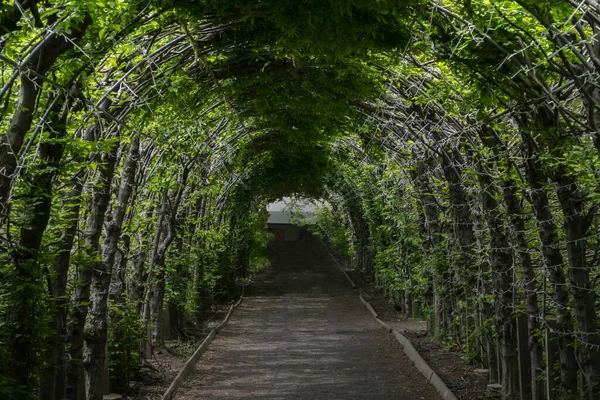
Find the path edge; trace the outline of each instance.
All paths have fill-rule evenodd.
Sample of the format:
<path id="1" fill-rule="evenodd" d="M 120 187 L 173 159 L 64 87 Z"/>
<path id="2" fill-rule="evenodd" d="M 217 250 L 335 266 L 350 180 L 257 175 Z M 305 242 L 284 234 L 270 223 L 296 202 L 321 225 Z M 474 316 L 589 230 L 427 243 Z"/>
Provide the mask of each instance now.
<path id="1" fill-rule="evenodd" d="M 181 370 L 172 382 L 161 398 L 161 400 L 171 400 L 179 388 L 186 380 L 192 372 L 200 357 L 207 349 L 216 336 L 229 320 L 235 308 L 237 308 L 244 298 L 244 291 L 245 287 L 243 285 L 242 289 L 242 293 L 239 299 L 236 303 L 231 305 L 226 316 L 221 323 L 212 329 L 207 336 L 184 365 Z"/>
<path id="2" fill-rule="evenodd" d="M 327 247 L 325 246 L 334 261 L 342 273 L 350 283 L 353 289 L 358 289 L 359 293 L 359 299 L 365 306 L 382 328 L 388 333 L 392 333 L 395 338 L 401 345 L 405 353 L 419 371 L 436 390 L 444 400 L 459 400 L 448 387 L 438 374 L 432 369 L 418 352 L 408 338 L 407 338 L 398 331 L 390 327 L 386 323 L 379 319 L 378 315 L 368 301 L 363 297 L 362 292 L 356 285 Z"/>
<path id="3" fill-rule="evenodd" d="M 386 323 L 379 319 L 376 313 L 370 304 L 366 301 L 362 295 L 359 295 L 360 300 L 374 317 L 381 327 L 389 333 L 392 333 L 395 338 L 401 345 L 405 353 L 419 371 L 436 390 L 444 400 L 458 400 L 457 398 L 441 378 L 428 364 L 418 352 L 409 339 L 396 330 L 387 325 Z"/>

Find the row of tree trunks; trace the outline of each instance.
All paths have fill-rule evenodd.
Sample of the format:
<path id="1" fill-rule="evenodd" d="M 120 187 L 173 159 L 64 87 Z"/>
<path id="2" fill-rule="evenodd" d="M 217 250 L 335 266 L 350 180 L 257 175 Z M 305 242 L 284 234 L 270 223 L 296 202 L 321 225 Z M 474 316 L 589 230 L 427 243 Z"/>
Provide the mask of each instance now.
<path id="1" fill-rule="evenodd" d="M 451 278 L 453 282 L 450 292 L 450 302 L 446 302 L 447 316 L 452 322 L 450 335 L 468 351 L 475 350 L 468 331 L 462 329 L 468 324 L 474 327 L 474 321 L 472 314 L 475 308 L 468 302 L 467 290 L 476 286 L 475 259 L 476 239 L 474 233 L 474 221 L 471 209 L 471 203 L 464 182 L 462 167 L 464 161 L 456 149 L 448 150 L 441 148 L 441 166 L 448 189 L 448 198 L 450 205 L 453 222 L 448 228 L 452 230 L 448 235 L 448 244 L 451 257 L 455 259 L 451 264 L 454 276 Z M 460 257 L 453 257 L 454 249 L 458 249 Z M 459 308 L 459 304 L 466 308 L 464 316 Z M 434 136 L 440 138 L 436 132 Z M 463 321 L 457 325 L 457 321 Z"/>
<path id="2" fill-rule="evenodd" d="M 42 289 L 40 286 L 42 278 L 39 253 L 43 234 L 49 221 L 53 197 L 53 181 L 58 169 L 64 148 L 60 140 L 66 136 L 66 121 L 70 105 L 62 94 L 57 97 L 49 99 L 48 128 L 49 134 L 39 147 L 40 163 L 25 172 L 26 186 L 26 193 L 23 197 L 25 216 L 20 230 L 19 245 L 12 253 L 15 271 L 10 283 L 12 298 L 10 304 L 14 304 L 14 308 L 7 311 L 7 321 L 12 330 L 10 336 L 12 342 L 6 345 L 12 353 L 12 371 L 5 371 L 12 376 L 17 390 L 24 394 L 31 387 L 38 347 L 36 340 L 40 327 L 39 312 Z"/>
<path id="3" fill-rule="evenodd" d="M 523 155 L 526 161 L 525 166 L 526 177 L 530 188 L 529 199 L 532 205 L 538 227 L 543 264 L 548 273 L 548 278 L 552 287 L 552 293 L 557 321 L 558 341 L 561 361 L 560 396 L 567 398 L 573 398 L 577 392 L 578 381 L 577 374 L 578 367 L 572 342 L 569 334 L 574 331 L 574 327 L 572 315 L 569 305 L 569 294 L 566 279 L 563 271 L 564 260 L 560 250 L 560 240 L 554 216 L 550 207 L 546 187 L 548 180 L 540 164 L 536 145 L 528 131 L 524 130 L 520 133 L 523 141 Z"/>
<path id="4" fill-rule="evenodd" d="M 532 205 L 541 244 L 540 249 L 544 267 L 552 287 L 553 304 L 551 311 L 556 315 L 561 364 L 561 378 L 559 395 L 565 398 L 574 398 L 579 392 L 578 371 L 582 373 L 583 384 L 582 391 L 592 398 L 597 398 L 598 372 L 598 327 L 595 302 L 596 298 L 590 277 L 591 269 L 588 265 L 586 247 L 589 226 L 595 215 L 596 207 L 586 208 L 586 193 L 579 189 L 577 180 L 572 172 L 567 172 L 562 164 L 546 165 L 540 156 L 547 150 L 558 160 L 578 140 L 566 132 L 562 132 L 553 111 L 540 108 L 528 120 L 526 116 L 518 120 L 518 131 L 522 140 L 522 156 L 526 180 L 524 191 Z M 487 225 L 510 222 L 514 243 L 518 253 L 525 286 L 525 303 L 528 313 L 529 355 L 532 362 L 531 375 L 532 397 L 537 400 L 544 395 L 539 377 L 542 370 L 543 351 L 538 336 L 542 318 L 538 303 L 536 275 L 526 234 L 526 219 L 522 210 L 521 201 L 508 166 L 503 171 L 504 177 L 496 178 L 502 193 L 508 217 L 506 221 L 488 219 Z M 469 202 L 466 196 L 461 199 L 460 166 L 465 165 L 450 152 L 444 152 L 443 141 L 449 140 L 435 131 L 431 133 L 438 145 L 433 147 L 442 152 L 442 166 L 447 182 L 447 187 L 455 221 L 447 236 L 450 248 L 456 240 L 465 260 L 465 251 L 469 235 L 462 231 L 469 222 L 467 210 L 460 207 L 468 207 Z M 556 185 L 558 198 L 564 221 L 563 226 L 566 242 L 559 237 L 556 220 L 550 205 L 548 186 L 553 180 Z M 484 144 L 498 154 L 504 151 L 498 137 L 491 141 L 482 137 Z M 505 386 L 505 398 L 515 394 L 514 375 L 511 388 Z M 508 240 L 509 249 L 511 241 L 506 231 L 496 239 L 490 230 L 492 240 Z M 560 248 L 562 242 L 567 246 L 568 264 L 564 261 Z M 577 326 L 573 320 L 571 301 L 575 304 L 574 312 L 577 319 Z M 506 292 L 502 287 L 496 286 L 496 295 Z M 506 279 L 495 279 L 496 285 L 503 285 Z M 575 351 L 574 342 L 584 345 Z M 569 271 L 568 282 L 564 272 L 567 266 Z M 426 121 L 439 122 L 434 118 L 426 117 Z M 504 310 L 497 310 L 497 314 L 506 314 Z M 459 275 L 457 281 L 466 282 Z M 420 111 L 417 106 L 409 109 Z M 436 323 L 442 318 L 436 315 Z M 506 254 L 505 266 L 509 258 Z M 490 249 L 499 247 L 493 244 Z"/>
<path id="5" fill-rule="evenodd" d="M 144 297 L 144 294 L 146 278 L 144 269 L 148 256 L 150 231 L 151 227 L 149 225 L 138 227 L 138 239 L 135 241 L 139 244 L 132 256 L 132 278 L 127 288 L 127 294 L 130 301 L 137 306 L 139 312 L 142 313 L 142 301 Z M 154 213 L 154 207 L 144 210 L 144 220 L 151 221 Z"/>
<path id="6" fill-rule="evenodd" d="M 591 400 L 600 398 L 600 334 L 595 305 L 596 298 L 594 288 L 590 278 L 590 268 L 587 261 L 587 238 L 593 215 L 588 215 L 584 209 L 585 194 L 581 193 L 574 178 L 560 168 L 556 173 L 555 179 L 558 185 L 557 193 L 564 217 L 563 228 L 565 233 L 569 276 L 569 287 L 573 297 L 575 318 L 577 323 L 577 332 L 575 336 L 582 345 L 578 350 L 578 362 L 581 369 L 585 386 L 584 391 Z"/>
<path id="7" fill-rule="evenodd" d="M 53 300 L 53 313 L 50 327 L 53 332 L 49 345 L 51 349 L 40 379 L 39 400 L 51 400 L 65 398 L 65 369 L 64 364 L 65 358 L 66 328 L 69 300 L 66 293 L 68 278 L 68 273 L 70 264 L 71 252 L 77 232 L 81 203 L 80 199 L 84 182 L 80 174 L 76 174 L 70 182 L 69 189 L 62 193 L 62 205 L 65 210 L 64 215 L 67 226 L 56 247 L 56 255 L 53 260 L 50 275 L 52 290 L 50 294 Z"/>
<path id="8" fill-rule="evenodd" d="M 497 170 L 498 161 L 493 157 L 489 160 L 480 160 L 478 164 L 478 179 L 481 187 L 483 209 L 491 239 L 489 260 L 492 273 L 492 280 L 494 289 L 496 326 L 499 337 L 500 346 L 502 397 L 504 399 L 517 399 L 519 395 L 519 374 L 516 320 L 513 315 L 513 254 L 505 217 L 499 201 L 499 191 L 494 182 L 492 171 Z"/>
<path id="9" fill-rule="evenodd" d="M 510 178 L 512 166 L 509 162 L 502 162 L 506 150 L 503 145 L 497 132 L 488 126 L 483 125 L 478 131 L 482 143 L 493 150 L 495 166 L 502 176 L 498 178 L 509 222 L 512 229 L 513 241 L 516 246 L 523 277 L 525 290 L 525 303 L 527 312 L 528 328 L 528 345 L 531 364 L 530 380 L 532 400 L 541 400 L 544 396 L 543 385 L 539 378 L 543 373 L 543 351 L 538 332 L 541 328 L 537 291 L 537 283 L 530 248 L 525 234 L 526 230 L 526 217 L 522 209 L 521 203 L 523 199 L 517 194 L 517 187 L 514 181 Z"/>
<path id="10" fill-rule="evenodd" d="M 65 222 L 65 229 L 52 251 L 57 255 L 53 258 L 50 273 L 51 290 L 49 294 L 53 300 L 53 314 L 51 322 L 52 335 L 50 341 L 52 347 L 51 356 L 47 361 L 47 365 L 42 372 L 38 396 L 40 400 L 50 400 L 66 398 L 66 367 L 67 321 L 69 300 L 67 296 L 68 273 L 70 266 L 72 249 L 78 231 L 81 205 L 81 197 L 87 174 L 84 169 L 80 169 L 73 175 L 67 188 L 61 192 L 63 214 L 62 218 Z M 89 142 L 96 141 L 95 134 L 96 130 L 93 125 L 83 130 L 83 139 Z M 78 156 L 73 160 L 80 163 L 83 159 Z"/>
<path id="11" fill-rule="evenodd" d="M 14 174 L 17 168 L 20 151 L 26 135 L 30 130 L 36 108 L 36 104 L 44 83 L 44 77 L 53 66 L 58 58 L 76 45 L 83 36 L 87 28 L 92 22 L 88 15 L 78 26 L 72 27 L 72 31 L 68 36 L 52 31 L 37 44 L 35 49 L 23 63 L 23 69 L 20 75 L 19 100 L 16 108 L 5 135 L 0 135 L 0 226 L 8 214 L 8 205 Z"/>
<path id="12" fill-rule="evenodd" d="M 526 226 L 524 214 L 522 210 L 520 198 L 517 196 L 514 182 L 503 179 L 501 183 L 503 190 L 503 195 L 515 239 L 518 254 L 523 277 L 525 281 L 525 296 L 528 324 L 528 345 L 531 363 L 530 384 L 531 384 L 532 400 L 540 400 L 544 398 L 543 384 L 539 378 L 543 373 L 543 359 L 542 344 L 540 341 L 538 332 L 541 330 L 540 316 L 541 316 L 538 303 L 537 286 L 534 267 L 531 256 L 531 250 L 528 244 L 525 236 Z"/>
<path id="13" fill-rule="evenodd" d="M 145 305 L 147 309 L 145 316 L 151 324 L 151 329 L 150 340 L 153 350 L 161 352 L 166 350 L 162 329 L 161 322 L 165 291 L 165 268 L 166 254 L 175 237 L 175 234 L 178 210 L 185 190 L 191 166 L 194 160 L 182 164 L 182 168 L 176 192 L 170 194 L 166 187 L 163 191 L 163 197 L 150 263 L 150 273 L 147 281 L 150 286 L 147 291 Z M 172 201 L 168 200 L 173 197 Z"/>
<path id="14" fill-rule="evenodd" d="M 73 298 L 74 303 L 71 313 L 68 328 L 69 348 L 69 360 L 68 364 L 66 390 L 68 398 L 80 399 L 86 397 L 85 390 L 86 384 L 84 376 L 85 369 L 92 368 L 88 361 L 84 367 L 84 344 L 88 338 L 85 332 L 86 321 L 88 316 L 91 288 L 94 270 L 102 268 L 100 241 L 107 209 L 110 201 L 111 185 L 115 167 L 118 144 L 113 143 L 110 151 L 102 154 L 89 211 L 82 249 L 84 260 L 79 266 Z"/>
<path id="15" fill-rule="evenodd" d="M 133 188 L 139 155 L 139 135 L 134 135 L 131 141 L 128 154 L 124 163 L 119 190 L 112 214 L 108 214 L 109 218 L 106 225 L 101 261 L 95 265 L 92 273 L 91 306 L 85 329 L 86 333 L 86 349 L 84 359 L 86 370 L 87 400 L 101 400 L 108 391 L 105 380 L 105 371 L 108 366 L 108 361 L 106 352 L 108 336 L 108 301 L 113 267 L 126 211 Z M 110 197 L 112 177 L 116 160 L 116 150 L 113 150 L 105 164 L 106 171 L 102 175 L 102 198 L 93 204 L 106 211 Z"/>
<path id="16" fill-rule="evenodd" d="M 440 214 L 438 209 L 438 205 L 431 189 L 427 173 L 427 167 L 424 161 L 417 160 L 413 177 L 420 195 L 424 210 L 423 215 L 423 220 L 425 232 L 423 233 L 424 237 L 423 246 L 426 252 L 426 256 L 430 260 L 430 264 L 427 268 L 427 275 L 429 282 L 425 296 L 425 306 L 434 310 L 434 319 L 430 321 L 428 328 L 435 336 L 439 336 L 439 327 L 437 321 L 439 321 L 438 308 L 436 307 L 439 281 L 434 278 L 438 275 L 432 270 L 432 266 L 438 256 L 439 246 L 441 242 Z"/>

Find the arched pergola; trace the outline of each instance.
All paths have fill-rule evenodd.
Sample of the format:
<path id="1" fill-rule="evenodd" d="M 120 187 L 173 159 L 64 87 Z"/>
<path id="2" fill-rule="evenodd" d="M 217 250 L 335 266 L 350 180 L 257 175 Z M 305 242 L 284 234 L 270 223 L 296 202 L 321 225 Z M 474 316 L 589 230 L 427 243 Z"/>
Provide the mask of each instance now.
<path id="1" fill-rule="evenodd" d="M 234 296 L 241 281 L 266 262 L 265 205 L 285 196 L 297 195 L 329 201 L 316 227 L 348 247 L 362 272 L 373 275 L 405 312 L 425 315 L 436 338 L 458 345 L 471 360 L 485 360 L 505 399 L 556 396 L 567 399 L 600 397 L 600 331 L 598 325 L 598 223 L 600 151 L 599 5 L 595 0 L 543 1 L 344 0 L 340 1 L 128 0 L 20 0 L 0 4 L 1 121 L 0 158 L 0 393 L 3 398 L 101 399 L 105 389 L 104 370 L 111 364 L 113 385 L 124 385 L 141 358 L 138 347 L 146 325 L 150 325 L 153 350 L 165 347 L 160 328 L 161 311 L 166 305 L 174 310 L 177 330 L 196 323 L 217 296 Z M 527 347 L 518 341 L 517 329 L 528 332 Z M 134 351 L 126 357 L 117 350 L 124 346 Z M 547 360 L 560 359 L 558 368 Z"/>

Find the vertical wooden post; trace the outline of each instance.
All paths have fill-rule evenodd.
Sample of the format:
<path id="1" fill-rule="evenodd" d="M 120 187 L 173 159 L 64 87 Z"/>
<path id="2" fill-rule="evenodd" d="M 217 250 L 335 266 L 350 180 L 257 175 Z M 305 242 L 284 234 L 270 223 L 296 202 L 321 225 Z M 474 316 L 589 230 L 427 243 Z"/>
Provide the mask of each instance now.
<path id="1" fill-rule="evenodd" d="M 556 340 L 556 334 L 554 333 L 557 325 L 556 320 L 546 320 L 547 327 L 545 333 L 546 368 L 546 391 L 547 399 L 552 399 L 553 397 L 552 389 L 560 378 L 560 372 L 554 367 L 559 361 L 559 349 Z"/>
<path id="2" fill-rule="evenodd" d="M 503 371 L 500 354 L 500 345 L 499 340 L 497 337 L 495 341 L 495 345 L 496 357 L 495 355 L 496 361 L 496 368 L 497 373 L 496 382 L 502 382 L 503 372 Z"/>
<path id="3" fill-rule="evenodd" d="M 150 326 L 147 329 L 146 335 L 146 339 L 144 343 L 143 350 L 144 348 L 144 358 L 148 360 L 148 359 L 152 359 L 152 355 L 153 351 L 151 344 L 151 336 L 152 330 Z"/>
<path id="4" fill-rule="evenodd" d="M 105 345 L 105 352 L 104 356 L 105 358 L 104 362 L 103 375 L 103 383 L 104 387 L 103 392 L 105 395 L 110 393 L 110 380 L 109 361 L 108 357 L 109 353 L 108 348 L 108 340 Z"/>
<path id="5" fill-rule="evenodd" d="M 524 400 L 530 399 L 532 394 L 531 389 L 532 382 L 531 381 L 531 360 L 528 343 L 528 315 L 519 315 L 517 318 L 517 328 L 518 350 L 519 371 L 520 393 L 521 399 Z"/>

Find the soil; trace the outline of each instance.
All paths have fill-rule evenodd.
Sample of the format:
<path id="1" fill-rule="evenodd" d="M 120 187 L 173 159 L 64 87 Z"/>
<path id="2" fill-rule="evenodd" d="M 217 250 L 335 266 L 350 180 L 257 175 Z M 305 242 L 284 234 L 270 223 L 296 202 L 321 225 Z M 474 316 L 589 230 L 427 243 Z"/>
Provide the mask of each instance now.
<path id="1" fill-rule="evenodd" d="M 228 323 L 201 357 L 192 374 L 179 390 L 175 398 L 179 400 L 204 399 L 366 399 L 433 400 L 440 398 L 434 389 L 407 358 L 396 340 L 381 328 L 359 300 L 356 291 L 352 289 L 323 246 L 307 233 L 300 240 L 290 241 L 280 238 L 269 243 L 269 252 L 272 265 L 257 276 Z"/>
<path id="2" fill-rule="evenodd" d="M 185 340 L 175 340 L 166 342 L 167 352 L 156 353 L 152 355 L 151 359 L 147 360 L 142 368 L 138 379 L 130 383 L 130 390 L 126 395 L 122 395 L 124 400 L 160 400 L 172 382 L 179 373 L 185 363 L 210 332 L 213 327 L 217 325 L 225 318 L 229 305 L 225 304 L 215 306 L 212 314 L 204 329 L 196 330 L 193 337 L 191 336 Z"/>
<path id="3" fill-rule="evenodd" d="M 181 369 L 186 361 L 186 357 L 164 353 L 156 356 L 146 362 L 141 371 L 139 380 L 130 383 L 130 391 L 128 395 L 124 396 L 124 399 L 147 400 L 160 400 L 162 396 Z"/>
<path id="4" fill-rule="evenodd" d="M 499 398 L 496 392 L 489 392 L 487 385 L 489 381 L 487 375 L 474 371 L 483 367 L 479 365 L 471 365 L 461 357 L 460 353 L 447 350 L 444 345 L 428 336 L 426 321 L 411 318 L 399 313 L 390 303 L 385 294 L 375 283 L 356 271 L 345 271 L 349 276 L 365 299 L 371 304 L 381 320 L 407 337 L 422 357 L 440 377 L 454 394 L 461 400 L 479 400 Z"/>

